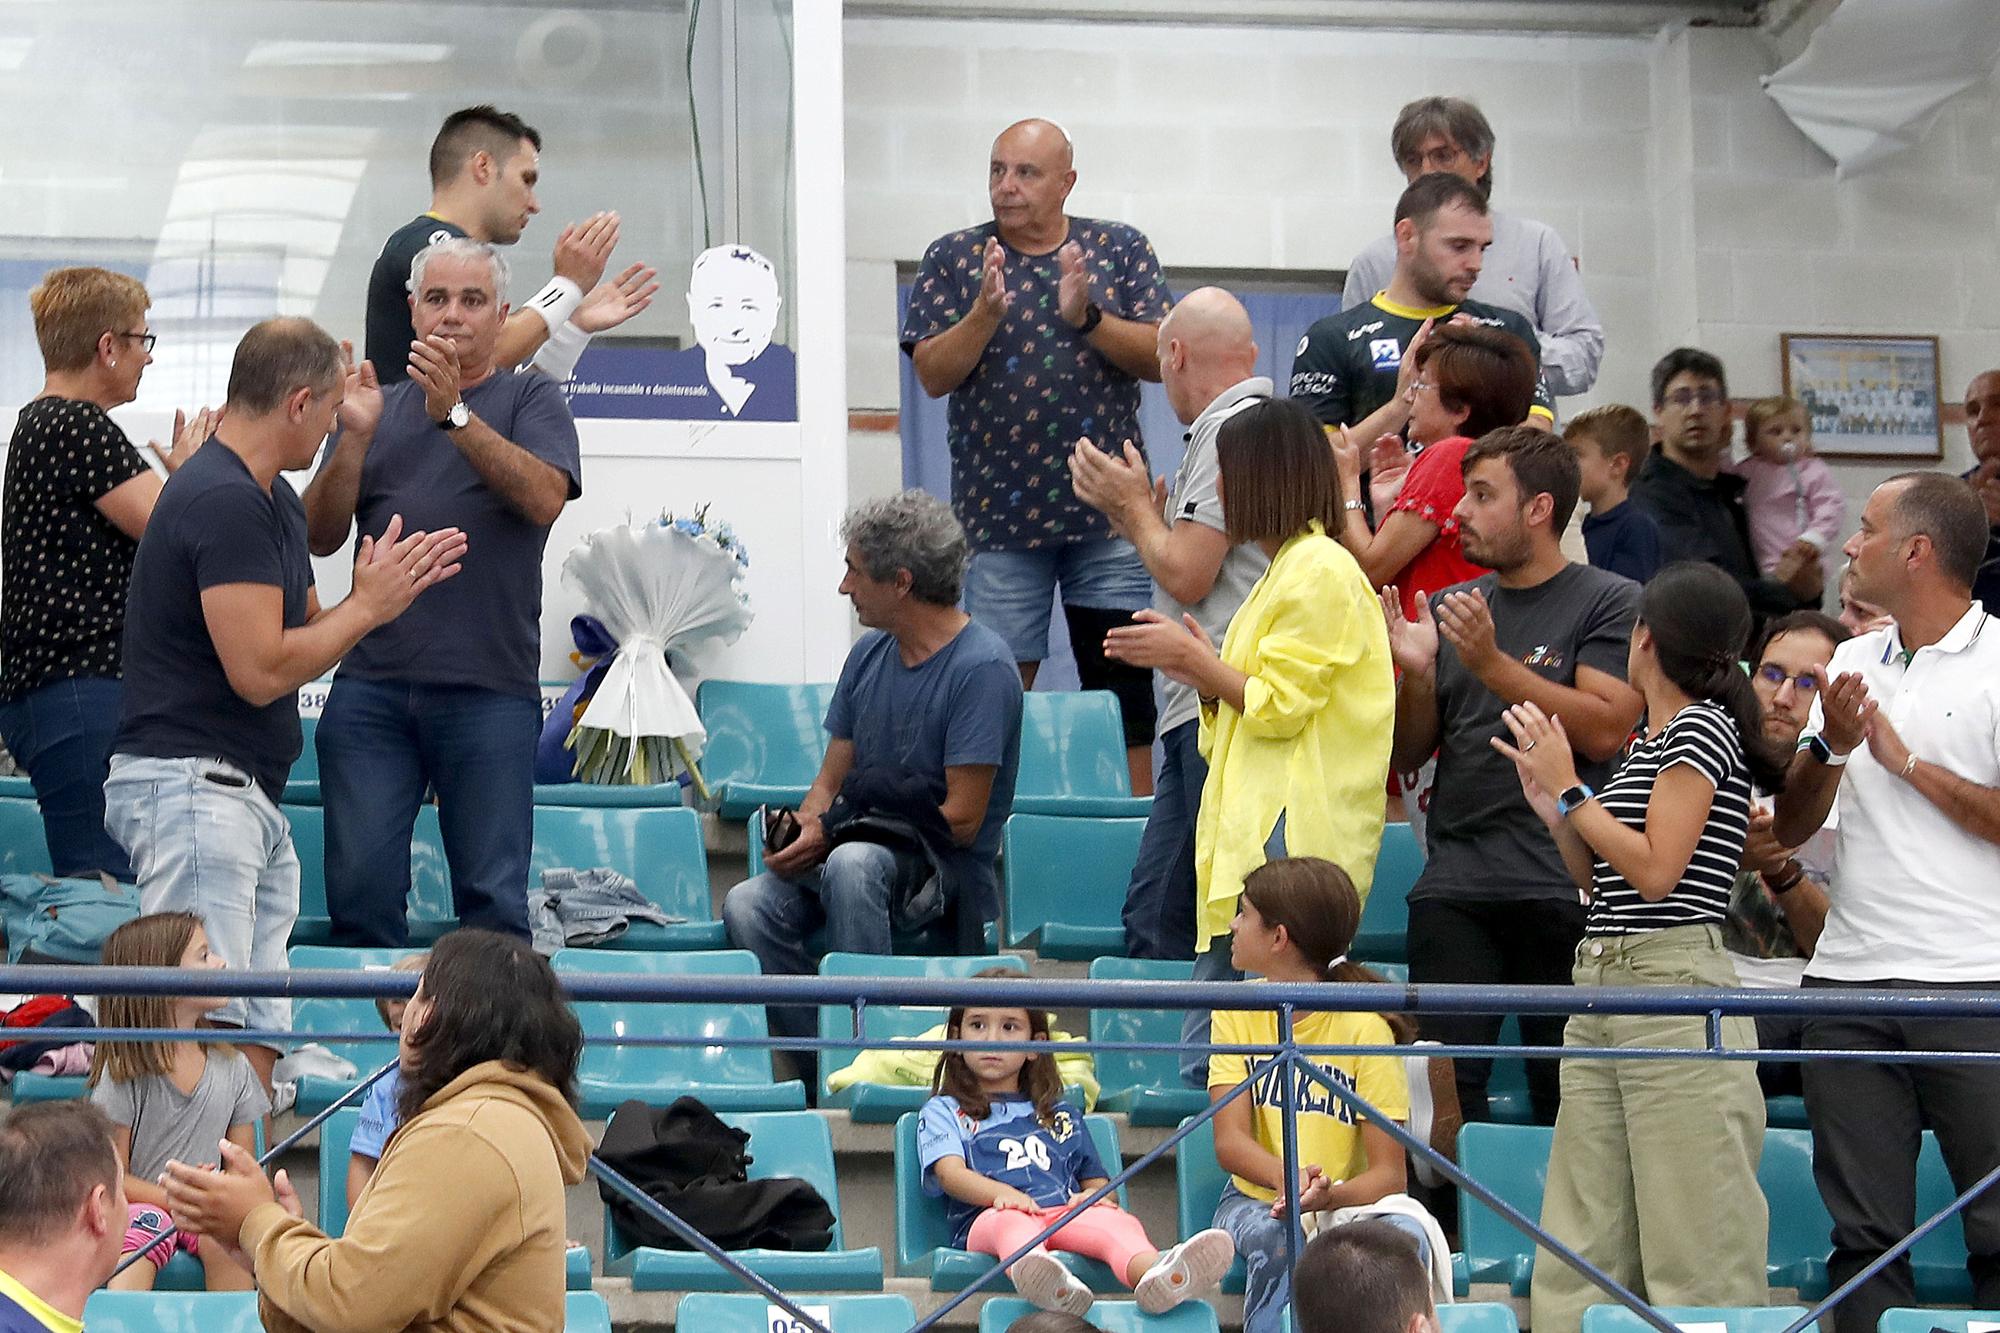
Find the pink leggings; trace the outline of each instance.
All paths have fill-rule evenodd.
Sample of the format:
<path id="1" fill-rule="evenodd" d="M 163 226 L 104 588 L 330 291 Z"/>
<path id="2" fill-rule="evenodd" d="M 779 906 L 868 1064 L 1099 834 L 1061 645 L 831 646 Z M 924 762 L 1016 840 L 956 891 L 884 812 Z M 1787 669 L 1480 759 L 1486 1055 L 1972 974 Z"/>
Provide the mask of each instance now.
<path id="1" fill-rule="evenodd" d="M 1121 1283 L 1127 1282 L 1127 1270 L 1134 1256 L 1154 1249 L 1140 1221 L 1133 1215 L 1106 1202 L 1091 1207 L 1066 1224 L 1044 1243 L 1048 1249 L 1079 1254 L 1105 1262 Z M 970 1250 L 1002 1258 L 1014 1253 L 1059 1215 L 1062 1208 L 1049 1208 L 1031 1212 L 987 1208 L 976 1217 L 969 1232 L 968 1243 Z"/>

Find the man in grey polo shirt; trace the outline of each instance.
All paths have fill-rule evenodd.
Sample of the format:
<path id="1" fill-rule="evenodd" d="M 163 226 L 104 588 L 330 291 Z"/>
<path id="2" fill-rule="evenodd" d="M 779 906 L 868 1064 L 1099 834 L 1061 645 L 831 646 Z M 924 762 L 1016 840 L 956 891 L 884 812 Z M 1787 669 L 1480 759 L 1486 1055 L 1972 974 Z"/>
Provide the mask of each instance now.
<path id="1" fill-rule="evenodd" d="M 1133 544 L 1156 584 L 1155 609 L 1172 619 L 1191 614 L 1213 640 L 1221 642 L 1229 621 L 1269 562 L 1255 545 L 1227 542 L 1215 442 L 1222 422 L 1250 401 L 1273 394 L 1272 381 L 1254 375 L 1257 350 L 1248 313 L 1234 296 L 1211 286 L 1188 294 L 1160 325 L 1158 344 L 1163 383 L 1178 418 L 1189 425 L 1187 446 L 1169 497 L 1163 480 L 1155 487 L 1142 454 L 1128 443 L 1120 455 L 1107 452 L 1088 439 L 1078 442 L 1069 464 L 1076 496 L 1108 515 L 1115 530 Z M 1163 677 L 1164 703 L 1157 729 L 1165 755 L 1123 913 L 1128 951 L 1135 958 L 1192 959 L 1195 951 L 1195 822 L 1208 767 L 1198 751 L 1198 700 L 1192 688 Z"/>

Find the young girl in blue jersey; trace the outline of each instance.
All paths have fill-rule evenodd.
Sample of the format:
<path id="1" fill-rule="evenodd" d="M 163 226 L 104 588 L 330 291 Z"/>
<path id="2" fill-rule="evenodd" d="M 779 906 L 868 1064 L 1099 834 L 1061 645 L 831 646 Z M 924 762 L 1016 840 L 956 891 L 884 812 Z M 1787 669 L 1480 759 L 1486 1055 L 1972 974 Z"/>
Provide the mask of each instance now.
<path id="1" fill-rule="evenodd" d="M 1361 899 L 1344 869 L 1322 858 L 1296 857 L 1271 860 L 1247 875 L 1231 929 L 1231 963 L 1249 977 L 1279 982 L 1381 982 L 1383 977 L 1346 957 L 1361 917 Z M 1230 1175 L 1214 1217 L 1246 1261 L 1243 1333 L 1277 1333 L 1291 1298 L 1291 1272 L 1284 1259 L 1289 1220 L 1284 1216 L 1283 1086 L 1268 1074 L 1214 1115 L 1216 1158 Z M 1308 1078 L 1294 1077 L 1299 1205 L 1307 1213 L 1378 1204 L 1406 1188 L 1406 1156 L 1396 1140 Z M 1382 1055 L 1313 1055 L 1312 1062 L 1385 1116 L 1401 1122 L 1409 1117 L 1408 1083 L 1397 1043 L 1412 1036 L 1403 1016 L 1333 1011 L 1300 1011 L 1295 1017 L 1294 1036 L 1301 1045 L 1380 1046 Z M 1275 1012 L 1265 1009 L 1215 1012 L 1211 1038 L 1217 1045 L 1276 1046 L 1278 1035 Z M 1209 1058 L 1210 1101 L 1218 1100 L 1244 1081 L 1259 1056 L 1217 1053 Z M 1428 1266 L 1428 1249 L 1413 1204 L 1381 1219 L 1406 1230 Z"/>
<path id="2" fill-rule="evenodd" d="M 956 1246 L 1004 1259 L 1034 1237 L 1069 1204 L 1109 1180 L 1077 1107 L 1062 1098 L 1060 1077 L 1051 1052 L 997 1051 L 947 1052 L 938 1065 L 931 1098 L 920 1111 L 918 1139 L 925 1191 L 946 1196 Z M 1154 1315 L 1213 1290 L 1233 1262 L 1234 1248 L 1226 1233 L 1208 1229 L 1163 1253 L 1152 1245 L 1141 1223 L 1109 1197 L 1077 1216 L 1008 1271 L 1017 1291 L 1041 1308 L 1080 1315 L 1092 1305 L 1093 1293 L 1048 1251 L 1052 1248 L 1099 1259 L 1134 1291 L 1141 1310 Z M 1018 1008 L 959 1007 L 950 1012 L 947 1035 L 953 1041 L 1048 1042 L 1047 1014 Z M 1018 976 L 999 968 L 978 976 Z"/>

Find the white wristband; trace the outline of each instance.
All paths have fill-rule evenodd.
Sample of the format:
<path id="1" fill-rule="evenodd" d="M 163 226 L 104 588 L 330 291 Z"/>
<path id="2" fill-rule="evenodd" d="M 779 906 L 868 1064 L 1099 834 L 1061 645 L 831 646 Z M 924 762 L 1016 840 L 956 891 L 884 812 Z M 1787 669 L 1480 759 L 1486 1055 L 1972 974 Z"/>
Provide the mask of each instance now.
<path id="1" fill-rule="evenodd" d="M 552 334 L 564 323 L 580 304 L 584 295 L 583 290 L 572 280 L 557 275 L 523 307 L 532 310 L 542 317 Z"/>
<path id="2" fill-rule="evenodd" d="M 582 330 L 572 322 L 566 319 L 551 330 L 550 335 L 530 362 L 531 368 L 541 371 L 559 383 L 568 380 L 573 374 L 579 358 L 590 342 L 591 335 Z"/>

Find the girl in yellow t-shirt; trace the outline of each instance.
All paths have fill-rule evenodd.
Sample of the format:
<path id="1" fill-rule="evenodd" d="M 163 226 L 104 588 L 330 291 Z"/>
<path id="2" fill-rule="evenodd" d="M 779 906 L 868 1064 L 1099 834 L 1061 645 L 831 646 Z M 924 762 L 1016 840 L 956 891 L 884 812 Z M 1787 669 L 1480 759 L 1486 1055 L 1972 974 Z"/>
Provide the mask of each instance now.
<path id="1" fill-rule="evenodd" d="M 1361 920 L 1361 901 L 1347 873 L 1331 861 L 1299 856 L 1270 861 L 1247 875 L 1231 929 L 1231 964 L 1250 976 L 1285 982 L 1380 982 L 1384 978 L 1345 956 Z M 1250 1091 L 1215 1114 L 1217 1160 L 1232 1176 L 1215 1211 L 1214 1226 L 1229 1233 L 1247 1266 L 1243 1333 L 1276 1333 L 1291 1297 L 1291 1276 L 1285 1261 L 1282 1138 L 1282 1084 L 1266 1072 Z M 1317 1083 L 1301 1075 L 1295 1077 L 1300 1207 L 1308 1212 L 1371 1204 L 1405 1190 L 1405 1154 L 1388 1132 L 1363 1120 Z M 1382 1056 L 1330 1055 L 1313 1057 L 1313 1062 L 1379 1111 L 1400 1122 L 1410 1114 L 1404 1066 L 1393 1046 L 1412 1035 L 1403 1016 L 1340 1012 L 1297 1012 L 1294 1035 L 1302 1045 L 1381 1045 Z M 1277 1020 L 1272 1010 L 1214 1012 L 1213 1041 L 1218 1045 L 1277 1045 Z M 1213 1102 L 1245 1080 L 1258 1057 L 1217 1052 L 1209 1060 L 1209 1093 Z M 1422 1255 L 1425 1245 L 1419 1223 L 1393 1214 L 1382 1219 L 1409 1229 Z"/>

